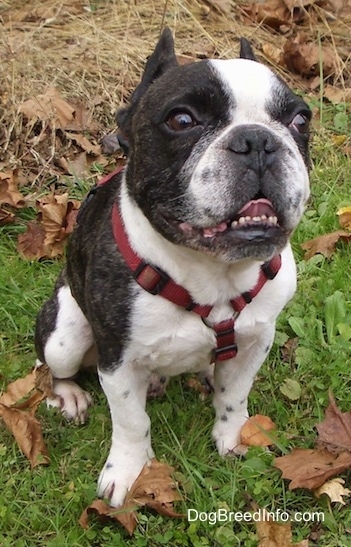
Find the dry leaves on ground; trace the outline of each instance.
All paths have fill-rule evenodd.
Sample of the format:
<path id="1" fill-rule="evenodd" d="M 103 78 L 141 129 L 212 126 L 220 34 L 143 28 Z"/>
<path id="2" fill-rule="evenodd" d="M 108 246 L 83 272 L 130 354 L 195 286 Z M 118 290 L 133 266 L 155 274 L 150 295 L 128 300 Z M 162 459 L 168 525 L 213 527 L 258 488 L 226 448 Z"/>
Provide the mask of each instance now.
<path id="1" fill-rule="evenodd" d="M 52 377 L 48 368 L 44 365 L 35 369 L 25 377 L 15 381 L 9 384 L 6 392 L 1 395 L 0 400 L 0 416 L 9 430 L 14 436 L 20 449 L 30 461 L 32 467 L 42 464 L 49 464 L 49 459 L 48 452 L 43 439 L 41 425 L 39 421 L 35 418 L 35 413 L 40 403 L 47 397 L 51 395 L 52 385 Z"/>
<path id="2" fill-rule="evenodd" d="M 255 522 L 258 539 L 258 547 L 308 547 L 310 541 L 304 540 L 298 543 L 292 543 L 292 534 L 291 523 L 279 523 L 274 521 L 266 510 L 260 510 L 265 517 Z"/>
<path id="3" fill-rule="evenodd" d="M 64 255 L 64 249 L 67 238 L 72 232 L 75 225 L 78 212 L 80 206 L 80 202 L 69 198 L 67 193 L 60 195 L 51 194 L 40 199 L 36 202 L 38 213 L 38 217 L 37 221 L 30 221 L 27 225 L 26 232 L 18 236 L 18 242 L 17 249 L 25 258 L 30 259 L 52 258 Z"/>
<path id="4" fill-rule="evenodd" d="M 273 439 L 272 434 L 267 434 L 268 432 L 273 431 L 276 427 L 272 420 L 266 416 L 258 414 L 249 418 L 244 425 L 241 430 L 241 444 L 248 446 L 270 446 L 275 444 L 274 437 Z"/>
<path id="5" fill-rule="evenodd" d="M 0 171 L 0 226 L 14 221 L 15 217 L 15 210 L 24 206 L 25 202 L 25 198 L 18 189 L 19 180 L 18 182 L 17 170 L 7 171 Z"/>
<path id="6" fill-rule="evenodd" d="M 301 244 L 302 249 L 306 251 L 304 257 L 306 261 L 317 254 L 321 254 L 327 258 L 331 258 L 335 251 L 337 243 L 340 241 L 351 243 L 351 206 L 346 206 L 338 210 L 337 213 L 340 225 L 343 229 L 328 234 L 324 234 Z"/>
<path id="7" fill-rule="evenodd" d="M 181 501 L 182 499 L 177 489 L 177 485 L 172 477 L 173 468 L 166 464 L 153 459 L 150 465 L 145 466 L 127 494 L 124 504 L 120 507 L 116 509 L 111 507 L 101 500 L 96 500 L 83 511 L 79 521 L 81 525 L 85 529 L 89 527 L 89 515 L 96 515 L 101 521 L 113 520 L 118 522 L 132 535 L 138 522 L 136 510 L 141 507 L 145 507 L 165 516 L 173 518 L 185 517 L 184 515 L 176 512 L 173 505 L 175 501 Z"/>
<path id="8" fill-rule="evenodd" d="M 347 505 L 343 498 L 351 495 L 351 490 L 344 487 L 345 481 L 341 478 L 337 477 L 328 481 L 319 488 L 313 492 L 318 498 L 324 494 L 328 496 L 331 502 L 336 502 L 342 505 Z"/>
<path id="9" fill-rule="evenodd" d="M 318 433 L 318 437 L 316 440 L 316 448 L 310 449 L 303 449 L 297 448 L 293 449 L 291 453 L 282 457 L 276 458 L 274 466 L 282 471 L 282 477 L 290 480 L 289 489 L 302 488 L 313 490 L 319 489 L 327 480 L 350 468 L 351 468 L 351 411 L 343 414 L 338 408 L 331 393 L 329 394 L 330 401 L 325 413 L 325 420 L 316 426 Z"/>

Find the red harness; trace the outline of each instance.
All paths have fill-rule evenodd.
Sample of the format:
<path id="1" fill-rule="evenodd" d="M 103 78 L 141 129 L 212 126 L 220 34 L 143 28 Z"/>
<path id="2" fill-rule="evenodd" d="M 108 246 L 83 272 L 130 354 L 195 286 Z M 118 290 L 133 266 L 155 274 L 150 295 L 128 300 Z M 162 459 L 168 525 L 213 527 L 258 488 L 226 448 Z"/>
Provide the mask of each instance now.
<path id="1" fill-rule="evenodd" d="M 201 305 L 194 302 L 189 292 L 183 287 L 174 282 L 163 270 L 146 262 L 135 253 L 129 242 L 118 207 L 115 203 L 112 213 L 112 227 L 115 240 L 122 256 L 132 272 L 134 278 L 143 289 L 152 294 L 161 296 L 175 304 L 199 315 L 204 321 L 213 309 L 213 305 Z M 217 343 L 214 352 L 214 360 L 224 361 L 235 357 L 238 350 L 235 340 L 235 321 L 241 312 L 261 290 L 267 281 L 275 278 L 281 266 L 281 256 L 277 255 L 268 262 L 264 263 L 261 267 L 256 285 L 250 290 L 228 301 L 234 310 L 233 317 L 210 326 L 215 332 Z M 99 186 L 106 183 L 124 168 L 120 168 L 105 177 L 99 182 Z"/>

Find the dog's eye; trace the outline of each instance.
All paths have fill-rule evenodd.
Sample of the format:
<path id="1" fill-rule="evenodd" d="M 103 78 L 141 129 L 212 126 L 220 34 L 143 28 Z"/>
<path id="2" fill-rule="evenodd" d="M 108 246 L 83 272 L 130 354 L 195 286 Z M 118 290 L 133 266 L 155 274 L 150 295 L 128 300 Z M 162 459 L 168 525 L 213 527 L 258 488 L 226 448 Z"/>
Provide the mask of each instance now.
<path id="1" fill-rule="evenodd" d="M 198 124 L 196 120 L 190 113 L 183 111 L 185 112 L 176 112 L 170 115 L 166 122 L 167 126 L 174 131 L 184 131 L 192 128 Z"/>
<path id="2" fill-rule="evenodd" d="M 289 125 L 289 127 L 294 129 L 298 131 L 300 133 L 305 134 L 308 132 L 309 128 L 309 119 L 303 114 L 299 113 L 294 117 L 292 121 Z"/>

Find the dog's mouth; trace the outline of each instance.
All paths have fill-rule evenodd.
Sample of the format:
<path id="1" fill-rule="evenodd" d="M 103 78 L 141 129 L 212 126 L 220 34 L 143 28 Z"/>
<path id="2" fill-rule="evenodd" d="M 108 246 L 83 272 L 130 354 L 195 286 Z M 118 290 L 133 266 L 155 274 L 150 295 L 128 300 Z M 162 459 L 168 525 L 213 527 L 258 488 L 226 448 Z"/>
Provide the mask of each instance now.
<path id="1" fill-rule="evenodd" d="M 265 198 L 261 198 L 248 201 L 232 218 L 215 225 L 202 228 L 194 226 L 187 222 L 180 222 L 178 225 L 179 229 L 187 236 L 200 235 L 209 242 L 213 240 L 227 236 L 245 241 L 271 239 L 283 231 L 277 215 L 271 202 Z"/>

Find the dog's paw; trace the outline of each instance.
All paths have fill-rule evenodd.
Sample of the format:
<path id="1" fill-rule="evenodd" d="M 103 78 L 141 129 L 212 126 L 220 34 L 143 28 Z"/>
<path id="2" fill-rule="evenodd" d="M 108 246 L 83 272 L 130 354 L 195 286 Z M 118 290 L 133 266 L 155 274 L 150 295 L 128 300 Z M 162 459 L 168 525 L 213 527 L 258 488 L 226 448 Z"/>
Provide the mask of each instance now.
<path id="1" fill-rule="evenodd" d="M 212 432 L 212 436 L 216 444 L 218 452 L 222 456 L 226 456 L 245 455 L 247 451 L 248 447 L 241 444 L 241 437 L 240 433 L 243 426 L 246 422 L 249 416 L 238 416 L 235 420 L 229 421 L 225 421 L 218 419 L 215 424 Z"/>
<path id="2" fill-rule="evenodd" d="M 122 505 L 125 499 L 127 493 L 131 488 L 145 465 L 150 463 L 151 457 L 153 457 L 153 453 L 148 456 L 143 452 L 146 457 L 131 457 L 128 452 L 124 452 L 122 447 L 120 453 L 117 457 L 113 457 L 112 450 L 99 476 L 97 491 L 97 495 L 101 498 L 107 498 L 111 506 L 118 507 Z"/>
<path id="3" fill-rule="evenodd" d="M 64 380 L 54 379 L 53 388 L 55 395 L 53 398 L 47 398 L 47 406 L 52 407 L 59 408 L 62 413 L 67 420 L 82 424 L 86 422 L 88 407 L 92 405 L 93 401 L 91 395 L 74 382 L 70 380 Z"/>

